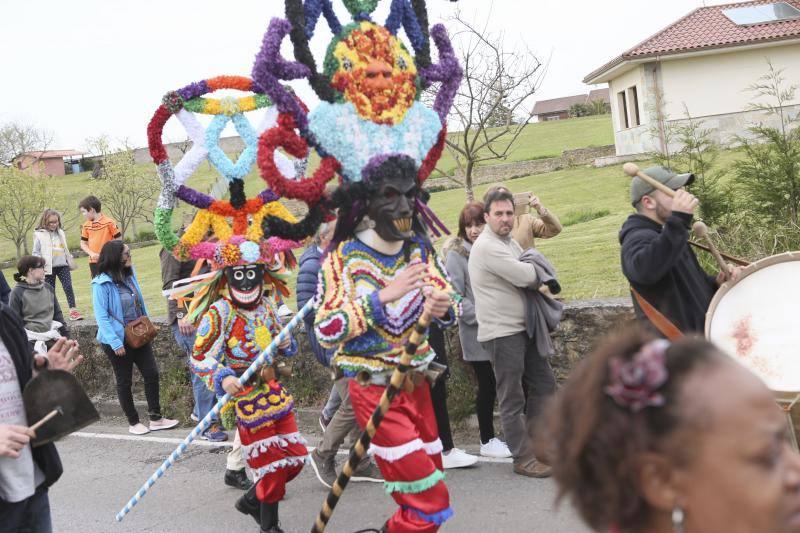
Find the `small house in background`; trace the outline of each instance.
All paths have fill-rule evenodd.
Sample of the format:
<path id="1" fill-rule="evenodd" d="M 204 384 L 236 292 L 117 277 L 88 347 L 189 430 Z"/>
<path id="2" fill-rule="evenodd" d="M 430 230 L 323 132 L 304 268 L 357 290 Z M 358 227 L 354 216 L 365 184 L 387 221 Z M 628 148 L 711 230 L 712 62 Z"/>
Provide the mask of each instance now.
<path id="1" fill-rule="evenodd" d="M 589 74 L 582 80 L 588 84 L 608 83 L 617 156 L 663 150 L 669 139 L 665 134 L 667 124 L 680 125 L 688 113 L 692 118 L 702 121 L 704 129 L 711 130 L 715 141 L 723 145 L 733 144 L 736 135 L 746 135 L 748 125 L 759 122 L 769 122 L 764 113 L 746 109 L 758 96 L 746 89 L 768 71 L 768 59 L 776 69 L 783 69 L 784 88 L 800 84 L 800 1 L 781 2 L 759 0 L 698 8 Z M 800 90 L 787 106 L 793 114 L 800 111 Z M 679 148 L 673 139 L 669 149 Z"/>
<path id="2" fill-rule="evenodd" d="M 44 150 L 46 151 L 27 152 L 16 158 L 13 163 L 18 169 L 27 171 L 35 174 L 51 176 L 63 176 L 67 174 L 73 174 L 83 171 L 82 162 L 86 152 L 71 150 Z"/>
<path id="3" fill-rule="evenodd" d="M 539 122 L 564 119 L 569 118 L 569 108 L 575 104 L 583 104 L 587 102 L 587 94 L 577 95 L 539 101 L 535 102 L 533 113 Z"/>

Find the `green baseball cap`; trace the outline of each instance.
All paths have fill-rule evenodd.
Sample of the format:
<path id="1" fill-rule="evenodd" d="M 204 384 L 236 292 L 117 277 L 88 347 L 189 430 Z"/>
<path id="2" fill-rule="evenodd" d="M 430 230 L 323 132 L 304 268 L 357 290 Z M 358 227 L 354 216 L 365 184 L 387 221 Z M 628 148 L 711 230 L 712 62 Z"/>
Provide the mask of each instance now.
<path id="1" fill-rule="evenodd" d="M 678 174 L 667 168 L 662 166 L 654 166 L 643 170 L 643 173 L 651 177 L 657 181 L 665 185 L 671 189 L 676 190 L 693 182 L 695 178 L 694 174 L 690 173 Z M 640 201 L 642 197 L 649 194 L 655 190 L 651 185 L 641 179 L 637 176 L 632 179 L 631 186 L 631 202 L 634 206 Z"/>

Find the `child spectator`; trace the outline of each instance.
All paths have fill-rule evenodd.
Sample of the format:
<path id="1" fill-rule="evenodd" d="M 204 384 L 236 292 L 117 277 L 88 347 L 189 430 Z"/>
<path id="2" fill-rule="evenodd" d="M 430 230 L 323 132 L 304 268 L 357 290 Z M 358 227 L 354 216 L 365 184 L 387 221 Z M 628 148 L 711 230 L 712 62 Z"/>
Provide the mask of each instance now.
<path id="1" fill-rule="evenodd" d="M 69 316 L 70 320 L 82 320 L 83 318 L 76 308 L 74 291 L 72 287 L 71 272 L 74 268 L 74 259 L 69 251 L 65 234 L 62 228 L 60 215 L 57 211 L 50 209 L 45 209 L 40 219 L 39 224 L 34 232 L 33 255 L 41 257 L 45 260 L 45 281 L 55 289 L 56 276 L 60 280 L 70 309 Z"/>
<path id="2" fill-rule="evenodd" d="M 88 196 L 79 203 L 79 208 L 86 221 L 82 226 L 80 247 L 89 257 L 89 263 L 92 279 L 98 275 L 98 269 L 97 265 L 101 249 L 109 241 L 121 238 L 121 234 L 114 220 L 101 213 L 101 202 L 96 196 Z"/>
<path id="3" fill-rule="evenodd" d="M 18 263 L 18 272 L 13 276 L 17 284 L 11 292 L 9 306 L 19 315 L 23 322 L 31 350 L 41 355 L 45 354 L 58 338 L 68 337 L 68 330 L 52 286 L 44 282 L 45 277 L 44 268 L 45 260 L 40 257 L 27 255 L 22 257 Z"/>

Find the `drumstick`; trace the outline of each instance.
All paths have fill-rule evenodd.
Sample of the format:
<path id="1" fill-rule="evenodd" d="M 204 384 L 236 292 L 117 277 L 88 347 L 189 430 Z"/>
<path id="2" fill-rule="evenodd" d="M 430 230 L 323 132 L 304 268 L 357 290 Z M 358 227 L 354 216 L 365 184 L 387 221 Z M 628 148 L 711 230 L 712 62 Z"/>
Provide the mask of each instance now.
<path id="1" fill-rule="evenodd" d="M 723 272 L 728 273 L 729 271 L 729 267 L 724 258 L 723 258 L 711 239 L 709 234 L 707 225 L 701 221 L 698 221 L 693 224 L 693 232 L 706 242 L 712 255 Z"/>
<path id="2" fill-rule="evenodd" d="M 34 432 L 37 430 L 47 422 L 54 417 L 59 414 L 63 414 L 62 407 L 58 406 L 46 415 L 41 419 L 31 426 L 30 425 L 29 429 Z"/>
<path id="3" fill-rule="evenodd" d="M 675 197 L 675 191 L 646 174 L 642 171 L 639 168 L 636 164 L 629 162 L 623 165 L 623 169 L 625 173 L 632 177 L 638 177 L 656 189 L 671 197 Z"/>

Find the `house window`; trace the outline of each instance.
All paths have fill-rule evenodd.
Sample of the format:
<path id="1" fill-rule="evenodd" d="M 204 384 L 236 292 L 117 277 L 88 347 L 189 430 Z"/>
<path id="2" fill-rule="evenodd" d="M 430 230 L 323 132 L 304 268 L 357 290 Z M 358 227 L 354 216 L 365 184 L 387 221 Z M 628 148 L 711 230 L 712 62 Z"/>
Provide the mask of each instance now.
<path id="1" fill-rule="evenodd" d="M 627 89 L 627 100 L 630 106 L 630 122 L 632 127 L 638 126 L 641 124 L 639 112 L 638 95 L 636 86 L 633 86 Z"/>
<path id="2" fill-rule="evenodd" d="M 625 91 L 621 91 L 617 93 L 620 129 L 629 129 L 628 109 Z"/>

